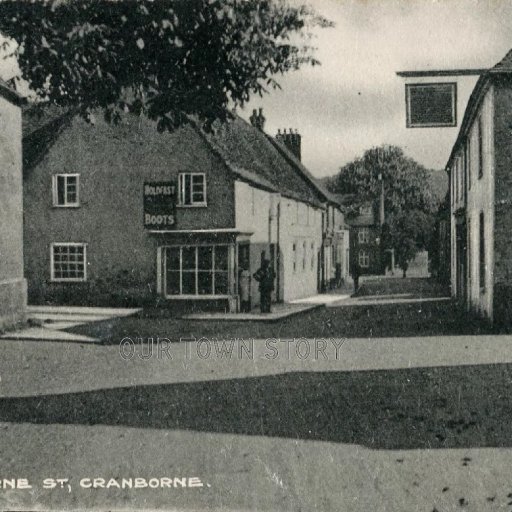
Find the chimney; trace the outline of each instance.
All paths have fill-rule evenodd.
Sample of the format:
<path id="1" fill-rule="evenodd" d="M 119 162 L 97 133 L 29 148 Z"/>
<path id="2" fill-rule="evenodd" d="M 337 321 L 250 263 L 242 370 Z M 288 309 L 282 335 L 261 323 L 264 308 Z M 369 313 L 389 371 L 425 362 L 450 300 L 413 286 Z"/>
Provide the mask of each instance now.
<path id="1" fill-rule="evenodd" d="M 285 128 L 282 134 L 280 129 L 276 136 L 276 140 L 277 140 L 286 146 L 289 151 L 294 154 L 296 158 L 300 161 L 301 159 L 301 136 L 296 129 L 294 133 L 290 127 L 288 134 Z"/>
<path id="2" fill-rule="evenodd" d="M 250 118 L 251 125 L 257 128 L 261 131 L 265 130 L 264 129 L 264 126 L 266 119 L 263 114 L 263 109 L 259 107 L 259 112 L 255 109 L 253 109 L 253 112 Z"/>

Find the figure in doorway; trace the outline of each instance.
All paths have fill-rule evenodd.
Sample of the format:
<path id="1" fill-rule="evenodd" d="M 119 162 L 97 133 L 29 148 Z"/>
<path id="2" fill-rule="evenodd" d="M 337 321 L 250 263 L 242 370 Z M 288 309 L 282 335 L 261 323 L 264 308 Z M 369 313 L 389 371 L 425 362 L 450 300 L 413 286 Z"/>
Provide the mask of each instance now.
<path id="1" fill-rule="evenodd" d="M 245 268 L 243 268 L 240 273 L 239 280 L 240 285 L 240 290 L 241 312 L 245 313 L 250 312 L 251 307 L 250 300 L 250 280 L 251 278 L 249 270 Z"/>
<path id="2" fill-rule="evenodd" d="M 275 273 L 273 269 L 270 265 L 270 260 L 266 259 L 263 259 L 261 266 L 255 273 L 253 276 L 259 284 L 260 298 L 260 308 L 262 313 L 271 313 L 271 295 L 274 288 Z"/>

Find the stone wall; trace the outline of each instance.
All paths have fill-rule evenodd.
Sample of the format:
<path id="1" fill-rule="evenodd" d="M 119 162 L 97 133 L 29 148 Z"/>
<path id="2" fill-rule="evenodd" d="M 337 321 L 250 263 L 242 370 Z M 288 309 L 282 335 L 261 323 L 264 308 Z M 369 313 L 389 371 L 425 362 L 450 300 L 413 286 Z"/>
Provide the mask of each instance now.
<path id="1" fill-rule="evenodd" d="M 9 100 L 0 95 L 0 329 L 4 329 L 24 320 L 26 300 L 26 285 L 23 275 L 23 237 L 22 192 L 21 109 Z"/>

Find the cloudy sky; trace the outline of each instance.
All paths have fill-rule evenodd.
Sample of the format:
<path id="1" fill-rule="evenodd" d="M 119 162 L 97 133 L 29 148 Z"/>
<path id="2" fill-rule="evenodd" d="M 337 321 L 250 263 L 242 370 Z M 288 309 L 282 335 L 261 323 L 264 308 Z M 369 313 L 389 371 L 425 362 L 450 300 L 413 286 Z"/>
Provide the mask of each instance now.
<path id="1" fill-rule="evenodd" d="M 385 143 L 399 144 L 409 154 L 429 168 L 443 169 L 459 128 L 425 129 L 406 129 L 404 80 L 396 76 L 396 71 L 404 70 L 490 67 L 502 58 L 512 46 L 512 2 L 504 0 L 310 0 L 309 4 L 337 24 L 335 28 L 320 30 L 315 43 L 322 66 L 300 70 L 280 79 L 282 91 L 273 92 L 266 98 L 253 100 L 244 114 L 248 117 L 251 109 L 262 106 L 267 119 L 266 131 L 274 135 L 278 128 L 297 128 L 303 137 L 303 161 L 316 176 L 334 174 L 340 166 L 358 156 L 367 148 Z M 458 78 L 459 123 L 465 104 L 475 82 L 475 78 Z"/>
<path id="2" fill-rule="evenodd" d="M 266 132 L 275 134 L 278 128 L 297 128 L 303 137 L 303 160 L 312 173 L 320 177 L 336 173 L 340 166 L 361 154 L 366 149 L 383 143 L 400 145 L 410 155 L 429 168 L 443 169 L 459 128 L 425 129 L 406 129 L 404 80 L 396 76 L 396 71 L 404 70 L 490 67 L 502 58 L 512 46 L 512 3 L 508 0 L 288 0 L 296 4 L 306 2 L 335 23 L 335 28 L 318 30 L 314 44 L 318 47 L 317 56 L 323 64 L 318 67 L 308 67 L 279 78 L 283 90 L 274 91 L 264 98 L 253 100 L 241 114 L 248 118 L 253 108 L 263 107 L 267 119 Z M 468 98 L 476 80 L 472 77 L 457 80 L 459 124 Z M 14 72 L 14 68 L 0 61 L 0 77 L 9 78 Z"/>

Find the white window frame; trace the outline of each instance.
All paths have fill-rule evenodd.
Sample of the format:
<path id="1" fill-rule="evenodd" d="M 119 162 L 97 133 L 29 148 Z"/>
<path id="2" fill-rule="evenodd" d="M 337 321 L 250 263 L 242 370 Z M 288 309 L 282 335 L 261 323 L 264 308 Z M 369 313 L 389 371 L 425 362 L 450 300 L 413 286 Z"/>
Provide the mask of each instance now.
<path id="1" fill-rule="evenodd" d="M 163 279 L 163 293 L 166 298 L 171 300 L 188 299 L 209 299 L 230 298 L 230 276 L 232 276 L 232 270 L 230 248 L 233 244 L 223 243 L 215 243 L 213 244 L 177 244 L 167 245 L 160 247 L 161 252 Z M 198 267 L 198 247 L 212 247 L 212 289 L 215 290 L 215 272 L 222 272 L 227 274 L 227 285 L 228 289 L 226 294 L 198 294 L 198 274 L 200 271 Z M 183 294 L 183 248 L 195 248 L 195 264 L 196 286 L 196 294 Z M 166 253 L 167 249 L 174 249 L 179 251 L 180 266 L 179 270 L 174 270 L 179 272 L 180 290 L 180 294 L 169 294 L 167 291 L 167 260 Z M 220 246 L 227 247 L 228 266 L 227 270 L 215 270 L 215 248 Z"/>
<path id="2" fill-rule="evenodd" d="M 362 249 L 360 249 L 358 254 L 358 258 L 359 266 L 362 268 L 369 268 L 370 264 L 370 256 L 369 251 Z"/>
<path id="3" fill-rule="evenodd" d="M 53 206 L 56 207 L 64 208 L 68 207 L 75 208 L 80 206 L 79 190 L 80 188 L 80 173 L 59 173 L 52 175 L 52 184 Z M 76 178 L 76 201 L 72 202 L 68 202 L 67 197 L 68 193 L 67 189 L 68 185 L 68 178 L 71 177 Z M 60 204 L 58 201 L 58 178 L 65 178 L 64 203 Z"/>
<path id="4" fill-rule="evenodd" d="M 75 282 L 83 282 L 87 281 L 87 244 L 78 242 L 57 242 L 51 243 L 50 250 L 50 265 L 51 281 L 54 282 L 72 283 Z M 83 277 L 81 278 L 73 277 L 75 278 L 68 278 L 56 277 L 55 273 L 54 248 L 59 246 L 72 247 L 83 247 Z"/>
<path id="5" fill-rule="evenodd" d="M 182 172 L 184 173 L 179 173 L 178 180 L 179 199 L 178 206 L 186 208 L 195 207 L 207 207 L 207 196 L 206 177 L 206 173 L 196 172 Z M 203 201 L 193 201 L 193 183 L 194 177 L 196 177 L 200 175 L 203 179 Z M 186 204 L 185 199 L 185 177 L 190 175 L 191 179 L 190 194 L 190 204 Z"/>
<path id="6" fill-rule="evenodd" d="M 368 244 L 370 239 L 370 231 L 368 227 L 361 227 L 358 231 L 358 242 L 361 244 Z"/>

